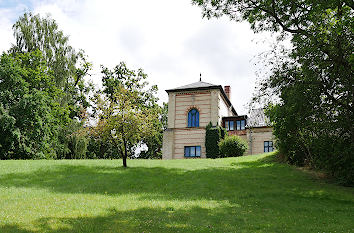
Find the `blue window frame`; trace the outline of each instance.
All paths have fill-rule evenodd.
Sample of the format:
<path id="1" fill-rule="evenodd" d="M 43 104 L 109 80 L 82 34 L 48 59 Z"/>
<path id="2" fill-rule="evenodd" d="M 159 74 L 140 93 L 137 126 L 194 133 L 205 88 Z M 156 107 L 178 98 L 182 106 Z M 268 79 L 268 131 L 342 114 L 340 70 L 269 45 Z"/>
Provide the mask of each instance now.
<path id="1" fill-rule="evenodd" d="M 187 157 L 200 157 L 201 155 L 201 146 L 185 146 L 184 149 L 185 153 L 184 156 Z"/>
<path id="2" fill-rule="evenodd" d="M 246 121 L 244 120 L 237 120 L 236 123 L 236 130 L 245 130 Z"/>
<path id="3" fill-rule="evenodd" d="M 199 127 L 199 114 L 198 110 L 194 109 L 191 109 L 188 113 L 188 127 Z"/>
<path id="4" fill-rule="evenodd" d="M 264 141 L 264 152 L 272 152 L 273 150 L 273 142 L 271 141 Z"/>
<path id="5" fill-rule="evenodd" d="M 234 130 L 234 121 L 225 121 L 225 127 L 227 131 L 231 131 Z"/>

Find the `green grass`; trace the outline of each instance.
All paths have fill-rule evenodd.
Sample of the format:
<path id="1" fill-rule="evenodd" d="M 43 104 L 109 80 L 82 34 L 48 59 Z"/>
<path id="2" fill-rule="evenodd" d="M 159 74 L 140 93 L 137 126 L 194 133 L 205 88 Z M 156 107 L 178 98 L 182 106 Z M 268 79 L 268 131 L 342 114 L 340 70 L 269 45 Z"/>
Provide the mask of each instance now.
<path id="1" fill-rule="evenodd" d="M 129 160 L 127 170 L 121 167 L 122 161 L 118 160 L 0 161 L 0 232 L 167 232 L 354 232 L 354 192 L 352 188 L 338 186 L 313 178 L 308 174 L 288 165 L 272 162 L 272 154 L 235 158 L 215 159 L 195 159 L 166 161 L 156 160 Z"/>

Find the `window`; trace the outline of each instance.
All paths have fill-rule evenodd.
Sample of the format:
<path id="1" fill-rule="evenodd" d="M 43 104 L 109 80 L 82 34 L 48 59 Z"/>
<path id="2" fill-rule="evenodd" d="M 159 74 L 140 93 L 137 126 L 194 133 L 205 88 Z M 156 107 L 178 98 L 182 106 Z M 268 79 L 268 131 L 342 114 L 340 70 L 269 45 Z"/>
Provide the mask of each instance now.
<path id="1" fill-rule="evenodd" d="M 271 141 L 264 141 L 264 152 L 272 152 L 273 150 L 273 142 Z"/>
<path id="2" fill-rule="evenodd" d="M 225 121 L 225 127 L 227 131 L 234 130 L 234 121 Z"/>
<path id="3" fill-rule="evenodd" d="M 195 109 L 193 109 L 189 111 L 188 116 L 188 127 L 199 127 L 199 112 Z"/>
<path id="4" fill-rule="evenodd" d="M 237 128 L 235 129 L 240 130 L 245 130 L 246 121 L 244 120 L 237 120 L 236 122 L 236 126 Z"/>
<path id="5" fill-rule="evenodd" d="M 184 156 L 187 157 L 200 157 L 201 155 L 201 146 L 185 146 L 184 149 L 185 153 Z"/>

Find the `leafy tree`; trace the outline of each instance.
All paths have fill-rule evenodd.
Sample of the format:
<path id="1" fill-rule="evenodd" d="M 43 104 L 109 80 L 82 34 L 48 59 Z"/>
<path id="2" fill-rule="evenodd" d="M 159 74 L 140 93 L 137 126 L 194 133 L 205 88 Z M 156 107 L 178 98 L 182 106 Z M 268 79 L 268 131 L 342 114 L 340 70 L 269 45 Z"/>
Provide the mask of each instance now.
<path id="1" fill-rule="evenodd" d="M 21 55 L 35 53 L 40 51 L 42 55 L 34 57 L 49 71 L 46 82 L 37 83 L 38 78 L 34 77 L 24 82 L 37 82 L 36 85 L 30 85 L 30 91 L 49 89 L 56 90 L 50 97 L 50 101 L 54 103 L 57 109 L 65 110 L 65 119 L 55 118 L 54 120 L 59 122 L 55 128 L 49 129 L 52 135 L 56 135 L 56 143 L 50 149 L 54 149 L 53 156 L 59 158 L 76 158 L 84 153 L 78 151 L 77 147 L 73 146 L 77 133 L 85 123 L 87 116 L 87 108 L 90 106 L 89 95 L 93 88 L 93 84 L 86 83 L 84 78 L 88 73 L 91 68 L 91 64 L 87 61 L 87 57 L 82 50 L 77 51 L 69 45 L 69 39 L 58 27 L 57 23 L 48 16 L 44 18 L 30 13 L 26 13 L 17 20 L 13 26 L 15 41 L 9 52 L 11 56 L 17 58 Z M 40 106 L 42 100 L 37 99 L 28 101 L 28 108 L 32 104 L 31 108 L 35 109 Z M 19 97 L 22 101 L 26 101 L 27 96 L 23 95 Z M 39 114 L 36 119 L 43 120 L 44 115 Z M 17 121 L 21 120 L 22 115 L 17 115 Z M 24 71 L 30 67 L 22 67 Z M 42 152 L 46 154 L 47 150 Z M 40 131 L 40 128 L 35 129 Z M 27 63 L 31 62 L 26 60 Z"/>
<path id="2" fill-rule="evenodd" d="M 168 104 L 164 102 L 162 107 L 155 106 L 159 112 L 159 117 L 157 118 L 153 118 L 153 126 L 151 126 L 155 129 L 151 132 L 153 133 L 148 134 L 143 138 L 142 143 L 142 144 L 147 146 L 147 150 L 143 150 L 139 153 L 138 158 L 150 159 L 155 158 L 161 159 L 162 157 L 162 149 L 163 131 L 168 128 L 167 127 L 168 108 Z"/>
<path id="3" fill-rule="evenodd" d="M 69 37 L 65 35 L 58 27 L 56 22 L 48 16 L 44 18 L 40 17 L 40 15 L 34 15 L 31 13 L 26 13 L 22 16 L 21 16 L 13 26 L 15 41 L 10 50 L 13 54 L 20 53 L 25 53 L 37 50 L 41 51 L 43 56 L 42 57 L 46 62 L 49 68 L 53 71 L 53 75 L 56 86 L 64 91 L 64 95 L 58 97 L 62 105 L 66 105 L 70 106 L 71 113 L 71 117 L 80 117 L 80 105 L 86 109 L 89 105 L 89 102 L 86 95 L 91 91 L 92 85 L 86 84 L 83 78 L 88 73 L 91 68 L 91 64 L 88 62 L 83 50 L 76 51 L 74 48 L 69 45 Z"/>
<path id="4" fill-rule="evenodd" d="M 129 70 L 123 62 L 122 62 L 112 70 L 102 67 L 103 79 L 103 87 L 104 99 L 98 101 L 99 121 L 96 127 L 96 132 L 114 144 L 119 150 L 120 154 L 123 159 L 123 167 L 127 166 L 126 161 L 127 157 L 132 154 L 139 143 L 149 136 L 155 135 L 157 129 L 155 124 L 160 112 L 160 108 L 157 103 L 157 99 L 155 96 L 157 89 L 156 85 L 146 90 L 148 83 L 144 80 L 148 77 L 141 69 L 137 70 Z"/>
<path id="5" fill-rule="evenodd" d="M 58 129 L 68 123 L 69 119 L 69 112 L 67 108 L 62 107 L 54 100 L 63 93 L 58 89 L 53 81 L 52 73 L 41 56 L 41 51 L 36 51 L 22 54 L 18 54 L 14 57 L 3 52 L 0 61 L 0 134 L 7 136 L 0 139 L 0 153 L 2 159 L 31 158 L 35 158 L 56 157 L 55 148 L 57 144 L 57 139 Z"/>
<path id="6" fill-rule="evenodd" d="M 279 102 L 271 104 L 268 113 L 274 124 L 274 133 L 277 138 L 278 148 L 285 155 L 289 162 L 301 165 L 305 164 L 328 171 L 334 176 L 339 178 L 341 182 L 352 185 L 354 178 L 354 159 L 352 155 L 354 138 L 353 93 L 354 42 L 353 2 L 342 0 L 319 1 L 311 0 L 307 1 L 299 0 L 290 1 L 286 0 L 273 1 L 263 0 L 258 1 L 250 0 L 237 0 L 233 1 L 221 0 L 193 0 L 194 3 L 202 7 L 204 16 L 209 17 L 219 17 L 225 14 L 235 21 L 247 20 L 254 31 L 270 31 L 279 33 L 279 41 L 287 37 L 291 40 L 293 47 L 278 54 L 277 60 L 269 61 L 273 68 L 270 76 L 266 77 L 260 88 L 260 94 L 257 99 L 270 99 L 271 94 L 279 97 Z"/>
<path id="7" fill-rule="evenodd" d="M 163 130 L 166 130 L 168 127 L 168 103 L 165 103 L 164 101 L 162 108 L 161 116 L 160 117 L 160 122 L 161 120 Z"/>

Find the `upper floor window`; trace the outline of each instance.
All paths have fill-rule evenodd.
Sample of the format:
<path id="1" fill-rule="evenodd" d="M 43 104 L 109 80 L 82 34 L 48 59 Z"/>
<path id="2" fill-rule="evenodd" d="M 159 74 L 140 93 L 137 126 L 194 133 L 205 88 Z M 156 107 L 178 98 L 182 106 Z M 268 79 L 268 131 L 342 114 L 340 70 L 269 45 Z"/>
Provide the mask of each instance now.
<path id="1" fill-rule="evenodd" d="M 244 120 L 237 120 L 236 123 L 236 129 L 239 130 L 245 130 L 246 121 Z"/>
<path id="2" fill-rule="evenodd" d="M 234 130 L 234 121 L 225 121 L 225 127 L 227 131 Z"/>
<path id="3" fill-rule="evenodd" d="M 188 127 L 199 127 L 199 114 L 198 110 L 194 109 L 191 109 L 188 113 Z"/>

